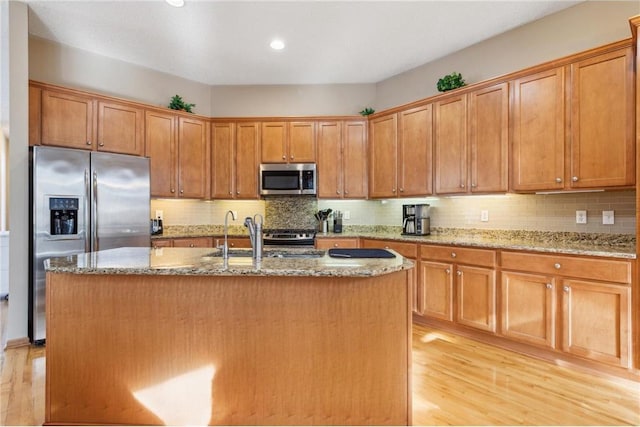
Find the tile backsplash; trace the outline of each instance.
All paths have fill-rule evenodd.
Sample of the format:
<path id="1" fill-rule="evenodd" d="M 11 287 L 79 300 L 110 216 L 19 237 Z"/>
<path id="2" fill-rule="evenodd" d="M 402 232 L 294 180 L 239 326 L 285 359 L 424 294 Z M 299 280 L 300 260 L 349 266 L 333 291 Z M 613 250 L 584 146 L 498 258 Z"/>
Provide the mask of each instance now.
<path id="1" fill-rule="evenodd" d="M 431 227 L 519 230 L 562 231 L 593 233 L 634 234 L 636 226 L 635 215 L 635 191 L 619 191 L 541 195 L 520 195 L 516 194 L 477 196 L 437 197 L 385 200 L 320 200 L 302 197 L 288 197 L 251 201 L 211 201 L 155 199 L 151 203 L 151 214 L 163 209 L 165 225 L 223 224 L 225 212 L 230 209 L 238 212 L 238 219 L 234 224 L 242 224 L 244 217 L 259 213 L 265 216 L 265 225 L 272 228 L 315 227 L 315 220 L 312 215 L 319 209 L 329 208 L 350 213 L 350 219 L 344 219 L 344 225 L 379 225 L 400 226 L 402 221 L 402 204 L 417 203 L 430 203 Z M 602 225 L 602 214 L 603 210 L 614 210 L 615 225 Z M 575 224 L 576 210 L 587 210 L 587 224 Z M 482 210 L 488 211 L 489 220 L 485 223 L 480 220 Z"/>

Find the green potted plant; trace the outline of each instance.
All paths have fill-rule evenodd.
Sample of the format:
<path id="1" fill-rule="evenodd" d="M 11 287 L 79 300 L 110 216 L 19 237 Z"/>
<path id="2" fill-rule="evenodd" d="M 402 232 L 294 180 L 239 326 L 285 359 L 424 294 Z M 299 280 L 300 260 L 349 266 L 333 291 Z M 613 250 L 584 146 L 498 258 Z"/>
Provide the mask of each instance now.
<path id="1" fill-rule="evenodd" d="M 460 73 L 454 72 L 453 73 L 446 75 L 437 81 L 437 91 L 443 92 L 455 89 L 466 85 L 466 84 Z"/>
<path id="2" fill-rule="evenodd" d="M 367 116 L 372 114 L 376 111 L 375 110 L 369 107 L 366 108 L 359 112 L 363 116 Z"/>
<path id="3" fill-rule="evenodd" d="M 182 96 L 176 95 L 172 97 L 168 106 L 168 108 L 176 110 L 187 111 L 185 112 L 193 113 L 192 108 L 195 107 L 195 104 L 185 103 L 181 97 Z"/>

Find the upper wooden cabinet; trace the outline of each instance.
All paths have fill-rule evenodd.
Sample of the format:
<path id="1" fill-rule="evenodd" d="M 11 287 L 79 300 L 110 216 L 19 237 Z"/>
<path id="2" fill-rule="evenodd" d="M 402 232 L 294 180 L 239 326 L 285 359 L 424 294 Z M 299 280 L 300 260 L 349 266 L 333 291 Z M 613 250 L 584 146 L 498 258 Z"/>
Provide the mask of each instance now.
<path id="1" fill-rule="evenodd" d="M 157 197 L 204 198 L 209 197 L 209 136 L 208 123 L 204 120 L 155 111 L 146 111 L 146 154 L 150 159 L 151 195 Z"/>
<path id="2" fill-rule="evenodd" d="M 511 166 L 512 186 L 513 191 L 538 191 L 617 187 L 629 187 L 635 184 L 633 51 L 630 47 L 605 53 L 574 62 L 566 66 L 544 71 L 514 80 L 512 85 L 513 147 Z"/>
<path id="3" fill-rule="evenodd" d="M 509 96 L 507 83 L 502 83 L 468 93 L 454 96 L 435 103 L 435 181 L 437 194 L 473 193 L 507 192 L 508 188 L 508 135 L 509 127 L 508 116 Z"/>
<path id="4" fill-rule="evenodd" d="M 98 100 L 98 118 L 97 149 L 100 151 L 128 154 L 141 156 L 144 155 L 144 109 L 121 103 Z"/>
<path id="5" fill-rule="evenodd" d="M 432 130 L 433 126 L 432 105 L 428 104 L 396 113 L 375 118 L 370 121 L 369 152 L 369 196 L 373 198 L 406 197 L 430 195 L 432 191 Z"/>
<path id="6" fill-rule="evenodd" d="M 310 121 L 308 122 L 263 122 L 261 136 L 261 163 L 310 163 L 316 161 L 315 153 L 316 149 L 315 130 L 315 122 Z"/>
<path id="7" fill-rule="evenodd" d="M 95 103 L 93 98 L 68 92 L 50 90 L 41 90 L 41 135 L 40 144 L 45 145 L 92 150 L 96 145 L 96 133 L 94 115 Z"/>
<path id="8" fill-rule="evenodd" d="M 317 131 L 318 151 L 317 155 L 318 187 L 318 198 L 367 198 L 367 166 L 366 139 L 367 125 L 366 121 L 359 121 L 343 121 L 321 122 L 317 124 Z"/>
<path id="9" fill-rule="evenodd" d="M 78 92 L 30 86 L 30 145 L 38 144 L 71 148 L 103 151 L 123 154 L 144 155 L 144 110 L 133 104 L 109 100 L 98 97 L 86 95 Z"/>
<path id="10" fill-rule="evenodd" d="M 258 199 L 258 187 L 259 123 L 217 123 L 213 122 L 212 127 L 212 149 L 211 196 L 215 199 Z"/>

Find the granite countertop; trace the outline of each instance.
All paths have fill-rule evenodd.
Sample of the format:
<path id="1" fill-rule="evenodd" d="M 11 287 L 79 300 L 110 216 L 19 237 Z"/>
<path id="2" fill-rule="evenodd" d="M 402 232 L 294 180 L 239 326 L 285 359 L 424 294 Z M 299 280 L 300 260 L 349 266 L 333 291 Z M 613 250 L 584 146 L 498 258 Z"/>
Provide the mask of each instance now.
<path id="1" fill-rule="evenodd" d="M 45 263 L 45 268 L 48 272 L 82 274 L 163 275 L 204 275 L 221 276 L 240 275 L 263 276 L 303 276 L 326 277 L 368 277 L 381 275 L 412 268 L 414 264 L 395 252 L 396 258 L 389 259 L 369 258 L 331 258 L 323 251 L 311 249 L 266 249 L 262 260 L 259 264 L 250 256 L 239 256 L 250 254 L 251 250 L 234 249 L 230 251 L 231 256 L 227 262 L 223 260 L 219 249 L 205 248 L 165 248 L 153 249 L 128 247 L 74 255 L 49 259 Z M 298 256 L 302 253 L 320 255 L 312 258 L 284 257 L 272 257 L 276 252 L 288 256 Z"/>
<path id="2" fill-rule="evenodd" d="M 636 259 L 636 247 L 635 236 L 631 235 L 597 233 L 553 232 L 514 230 L 495 230 L 440 228 L 432 228 L 429 236 L 405 236 L 401 234 L 401 227 L 387 226 L 346 226 L 343 233 L 317 233 L 316 238 L 365 238 L 414 243 L 465 246 L 492 249 L 509 249 L 573 255 L 598 256 L 628 259 Z M 169 226 L 163 236 L 154 236 L 151 238 L 173 238 L 223 235 L 223 226 L 206 225 L 202 226 Z M 248 237 L 245 227 L 229 227 L 229 237 Z"/>

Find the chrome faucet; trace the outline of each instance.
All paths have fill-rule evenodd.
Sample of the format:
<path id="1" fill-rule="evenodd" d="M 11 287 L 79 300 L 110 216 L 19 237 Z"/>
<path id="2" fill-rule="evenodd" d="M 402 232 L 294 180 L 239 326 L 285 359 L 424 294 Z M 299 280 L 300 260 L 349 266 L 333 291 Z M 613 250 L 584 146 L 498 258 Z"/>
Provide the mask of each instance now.
<path id="1" fill-rule="evenodd" d="M 224 224 L 224 243 L 222 248 L 223 254 L 223 260 L 228 260 L 229 256 L 228 251 L 228 218 L 229 214 L 231 214 L 232 220 L 236 221 L 236 216 L 234 212 L 230 210 L 228 210 L 225 215 Z"/>
<path id="2" fill-rule="evenodd" d="M 261 214 L 255 214 L 253 218 L 249 217 L 246 217 L 244 223 L 245 227 L 247 227 L 249 231 L 252 248 L 252 255 L 255 260 L 260 261 L 262 257 L 263 247 L 263 239 L 262 228 L 264 220 Z M 259 218 L 259 221 L 256 220 Z"/>

